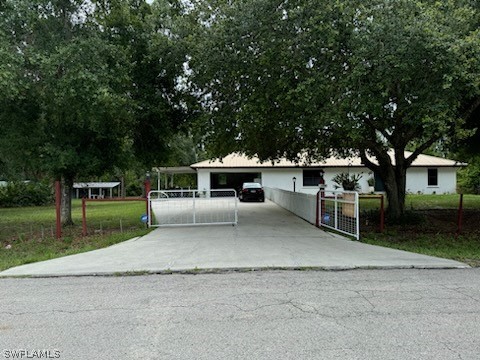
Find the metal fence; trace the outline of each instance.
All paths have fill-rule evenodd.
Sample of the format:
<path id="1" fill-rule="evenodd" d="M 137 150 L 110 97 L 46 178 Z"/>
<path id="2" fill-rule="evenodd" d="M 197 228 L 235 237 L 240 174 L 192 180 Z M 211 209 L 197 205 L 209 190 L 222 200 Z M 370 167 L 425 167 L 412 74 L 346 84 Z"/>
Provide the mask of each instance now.
<path id="1" fill-rule="evenodd" d="M 232 189 L 220 189 L 207 191 L 189 190 L 176 190 L 150 191 L 148 197 L 148 225 L 152 227 L 167 226 L 198 225 L 237 224 L 238 220 L 238 201 L 236 191 Z"/>
<path id="2" fill-rule="evenodd" d="M 319 219 L 320 225 L 354 237 L 359 241 L 359 196 L 357 192 L 351 191 L 326 191 L 320 193 L 319 200 Z"/>

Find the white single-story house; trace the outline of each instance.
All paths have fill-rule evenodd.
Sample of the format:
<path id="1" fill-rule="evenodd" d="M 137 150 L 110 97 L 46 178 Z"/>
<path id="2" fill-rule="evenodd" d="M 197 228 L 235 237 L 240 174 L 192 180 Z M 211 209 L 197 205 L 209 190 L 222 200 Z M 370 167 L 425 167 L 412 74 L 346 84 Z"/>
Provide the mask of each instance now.
<path id="1" fill-rule="evenodd" d="M 332 157 L 320 162 L 307 165 L 302 165 L 286 160 L 279 160 L 274 163 L 270 162 L 260 162 L 258 158 L 251 158 L 235 153 L 227 156 L 220 160 L 206 160 L 190 166 L 197 171 L 198 189 L 203 190 L 229 188 L 238 189 L 243 182 L 260 182 L 263 186 L 268 187 L 313 194 L 317 193 L 321 169 L 324 173 L 324 178 L 327 190 L 335 190 L 336 185 L 332 179 L 339 173 L 359 174 L 363 177 L 358 181 L 361 188 L 360 192 L 367 193 L 371 190 L 368 183 L 368 179 L 373 178 L 375 182 L 374 190 L 378 192 L 383 191 L 384 187 L 381 179 L 364 166 L 359 157 L 355 157 L 339 159 Z M 467 164 L 447 159 L 423 154 L 418 156 L 411 166 L 407 171 L 407 178 L 406 189 L 407 193 L 437 194 L 456 193 L 457 180 L 457 170 Z M 405 152 L 406 157 L 410 156 L 411 152 Z"/>

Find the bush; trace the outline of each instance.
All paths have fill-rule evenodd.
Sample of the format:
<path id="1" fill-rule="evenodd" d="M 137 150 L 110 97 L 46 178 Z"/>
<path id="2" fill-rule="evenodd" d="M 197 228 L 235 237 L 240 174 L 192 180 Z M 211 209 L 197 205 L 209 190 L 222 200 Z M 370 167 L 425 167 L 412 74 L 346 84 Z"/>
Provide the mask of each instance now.
<path id="1" fill-rule="evenodd" d="M 53 203 L 54 199 L 51 188 L 44 184 L 33 182 L 10 182 L 5 186 L 0 188 L 0 207 L 11 207 L 34 206 L 48 205 Z"/>
<path id="2" fill-rule="evenodd" d="M 128 197 L 132 196 L 137 197 L 142 196 L 143 188 L 141 183 L 139 182 L 135 182 L 133 183 L 129 183 L 126 187 L 126 196 Z"/>
<path id="3" fill-rule="evenodd" d="M 458 188 L 459 192 L 469 194 L 480 194 L 480 157 L 472 160 L 466 168 L 462 169 L 458 172 Z"/>

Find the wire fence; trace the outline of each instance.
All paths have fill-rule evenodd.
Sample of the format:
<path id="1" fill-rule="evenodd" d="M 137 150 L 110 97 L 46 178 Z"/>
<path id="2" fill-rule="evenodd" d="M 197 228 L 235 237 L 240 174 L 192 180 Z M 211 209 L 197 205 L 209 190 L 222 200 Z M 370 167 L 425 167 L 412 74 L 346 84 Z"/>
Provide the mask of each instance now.
<path id="1" fill-rule="evenodd" d="M 0 244 L 9 244 L 15 241 L 24 241 L 31 240 L 40 241 L 55 238 L 56 234 L 55 207 L 50 206 L 34 207 L 0 209 Z M 98 235 L 136 231 L 147 228 L 145 224 L 141 222 L 141 215 L 146 213 L 145 199 L 142 201 L 116 201 L 112 202 L 88 201 L 87 208 L 87 229 L 85 235 Z M 74 200 L 72 206 L 72 213 L 73 225 L 62 228 L 62 237 L 78 238 L 82 236 L 82 200 Z"/>
<path id="2" fill-rule="evenodd" d="M 359 197 L 358 193 L 353 191 L 326 191 L 320 193 L 319 215 L 320 225 L 354 237 L 359 240 Z"/>

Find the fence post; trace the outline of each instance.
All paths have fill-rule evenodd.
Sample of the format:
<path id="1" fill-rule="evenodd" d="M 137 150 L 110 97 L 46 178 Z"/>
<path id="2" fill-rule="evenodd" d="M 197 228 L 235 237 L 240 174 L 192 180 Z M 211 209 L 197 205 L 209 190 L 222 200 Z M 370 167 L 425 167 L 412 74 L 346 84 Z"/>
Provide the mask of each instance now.
<path id="1" fill-rule="evenodd" d="M 460 194 L 459 207 L 457 217 L 457 230 L 456 235 L 459 236 L 462 230 L 463 214 L 463 194 Z"/>
<path id="2" fill-rule="evenodd" d="M 62 237 L 61 222 L 61 195 L 62 197 L 61 190 L 61 184 L 59 180 L 55 180 L 55 188 L 56 218 L 56 239 L 60 239 Z"/>
<path id="3" fill-rule="evenodd" d="M 82 236 L 87 236 L 87 232 L 86 215 L 86 199 L 84 196 L 82 199 Z"/>
<path id="4" fill-rule="evenodd" d="M 383 233 L 384 229 L 385 216 L 384 207 L 384 196 L 385 195 L 381 194 L 380 215 L 380 232 Z"/>
<path id="5" fill-rule="evenodd" d="M 150 175 L 151 174 L 147 173 L 144 184 L 145 188 L 146 207 L 146 212 L 148 216 L 149 210 L 149 196 L 151 189 L 151 184 Z"/>
<path id="6" fill-rule="evenodd" d="M 319 184 L 319 191 L 320 201 L 319 205 L 320 209 L 319 214 L 319 225 L 321 228 L 322 222 L 322 216 L 324 216 L 325 212 L 325 188 L 326 186 L 323 181 Z"/>
<path id="7" fill-rule="evenodd" d="M 357 241 L 360 240 L 360 222 L 359 203 L 359 196 L 358 192 L 355 192 L 355 198 L 354 196 L 355 201 L 355 205 L 354 203 L 355 208 L 354 213 L 355 211 L 356 225 L 356 239 Z"/>

